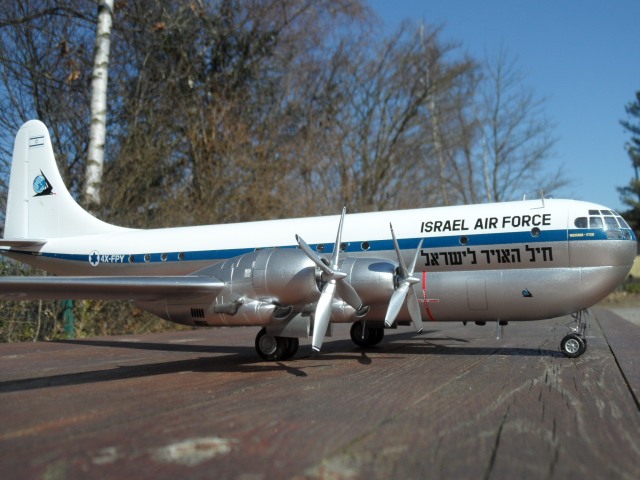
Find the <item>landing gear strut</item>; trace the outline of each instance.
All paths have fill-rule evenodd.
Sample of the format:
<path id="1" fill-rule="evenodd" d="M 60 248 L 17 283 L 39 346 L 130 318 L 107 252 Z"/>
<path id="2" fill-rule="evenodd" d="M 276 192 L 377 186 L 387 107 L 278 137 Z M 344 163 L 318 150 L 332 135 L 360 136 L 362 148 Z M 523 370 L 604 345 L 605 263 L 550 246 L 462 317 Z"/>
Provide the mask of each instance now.
<path id="1" fill-rule="evenodd" d="M 350 332 L 351 340 L 357 345 L 363 347 L 367 347 L 376 345 L 382 341 L 384 337 L 384 327 L 371 327 L 365 324 L 367 322 L 357 321 L 352 324 Z"/>
<path id="2" fill-rule="evenodd" d="M 299 345 L 299 338 L 273 336 L 266 333 L 266 328 L 262 328 L 257 335 L 255 341 L 255 347 L 258 354 L 261 358 L 267 361 L 283 361 L 292 358 L 297 352 Z"/>
<path id="3" fill-rule="evenodd" d="M 585 332 L 588 328 L 588 324 L 587 319 L 583 318 L 588 316 L 588 312 L 585 310 L 581 310 L 573 314 L 574 321 L 570 323 L 575 324 L 569 327 L 570 333 L 563 338 L 560 345 L 560 348 L 564 355 L 570 358 L 576 358 L 582 355 L 587 350 L 587 344 Z"/>

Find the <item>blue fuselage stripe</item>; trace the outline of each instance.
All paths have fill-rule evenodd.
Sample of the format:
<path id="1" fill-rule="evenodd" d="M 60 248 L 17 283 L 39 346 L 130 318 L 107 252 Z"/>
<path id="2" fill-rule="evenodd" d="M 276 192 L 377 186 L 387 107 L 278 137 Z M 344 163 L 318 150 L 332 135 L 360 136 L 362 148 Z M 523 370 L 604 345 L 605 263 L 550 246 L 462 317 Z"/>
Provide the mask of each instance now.
<path id="1" fill-rule="evenodd" d="M 562 229 L 541 231 L 536 236 L 530 231 L 498 233 L 491 233 L 398 239 L 398 245 L 403 250 L 412 250 L 416 248 L 420 240 L 423 240 L 423 249 L 515 244 L 530 243 L 544 243 L 593 240 L 608 240 L 606 232 L 600 229 L 581 229 L 569 230 Z M 123 259 L 122 263 L 158 263 L 194 261 L 217 261 L 231 258 L 255 251 L 257 248 L 237 248 L 234 249 L 152 253 L 120 254 Z M 369 253 L 393 251 L 394 247 L 391 239 L 380 240 L 348 242 L 344 251 L 348 253 Z M 88 254 L 74 254 L 47 252 L 38 253 L 12 250 L 12 253 L 22 253 L 60 260 L 88 262 Z M 330 254 L 333 250 L 333 243 L 309 245 L 317 252 Z M 628 240 L 635 239 L 631 230 L 624 230 L 627 235 Z M 297 248 L 297 245 L 285 245 L 277 248 Z M 110 258 L 120 256 L 115 254 L 109 254 Z"/>

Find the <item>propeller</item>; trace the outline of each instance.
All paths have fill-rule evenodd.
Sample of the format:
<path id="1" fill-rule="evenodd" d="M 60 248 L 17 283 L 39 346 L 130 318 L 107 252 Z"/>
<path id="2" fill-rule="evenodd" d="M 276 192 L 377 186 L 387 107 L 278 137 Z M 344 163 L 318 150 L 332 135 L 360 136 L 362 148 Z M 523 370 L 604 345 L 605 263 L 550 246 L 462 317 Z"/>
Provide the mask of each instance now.
<path id="1" fill-rule="evenodd" d="M 317 254 L 300 236 L 296 235 L 296 240 L 303 251 L 318 267 L 321 271 L 321 280 L 325 283 L 316 307 L 314 321 L 314 328 L 312 342 L 313 351 L 320 351 L 326 333 L 330 318 L 331 308 L 335 294 L 355 309 L 358 310 L 363 306 L 362 301 L 353 287 L 345 280 L 347 274 L 339 269 L 339 256 L 343 225 L 347 207 L 343 207 L 333 252 L 329 264 L 324 263 Z"/>
<path id="2" fill-rule="evenodd" d="M 416 262 L 422 246 L 422 240 L 419 242 L 409 268 L 406 265 L 398 244 L 392 225 L 390 223 L 390 228 L 399 265 L 398 270 L 398 287 L 394 292 L 391 297 L 385 318 L 385 327 L 391 327 L 395 321 L 406 299 L 408 310 L 415 328 L 418 333 L 422 332 L 423 326 L 417 297 L 417 293 L 414 285 L 421 280 L 413 276 Z M 411 289 L 411 294 L 408 293 Z"/>

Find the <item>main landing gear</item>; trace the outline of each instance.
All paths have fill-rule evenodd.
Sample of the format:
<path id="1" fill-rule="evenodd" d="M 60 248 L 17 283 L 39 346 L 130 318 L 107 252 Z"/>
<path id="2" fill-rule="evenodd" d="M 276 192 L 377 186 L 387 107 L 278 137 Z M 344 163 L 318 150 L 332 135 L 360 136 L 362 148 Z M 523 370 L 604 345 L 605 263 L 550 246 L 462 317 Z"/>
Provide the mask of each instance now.
<path id="1" fill-rule="evenodd" d="M 267 334 L 266 328 L 262 328 L 258 333 L 255 340 L 255 347 L 258 354 L 264 361 L 283 361 L 291 359 L 297 353 L 299 346 L 299 338 L 275 336 Z M 366 322 L 359 321 L 352 323 L 350 334 L 352 341 L 357 345 L 361 347 L 370 347 L 378 344 L 384 339 L 384 327 L 379 327 L 367 325 Z"/>
<path id="2" fill-rule="evenodd" d="M 560 348 L 563 354 L 569 358 L 576 358 L 582 355 L 587 350 L 587 343 L 585 333 L 588 327 L 588 320 L 583 317 L 588 317 L 588 311 L 582 310 L 573 314 L 574 321 L 572 322 L 574 325 L 569 327 L 570 333 L 563 338 L 560 345 Z"/>
<path id="3" fill-rule="evenodd" d="M 257 335 L 255 341 L 255 347 L 258 354 L 261 358 L 267 361 L 283 361 L 292 358 L 297 352 L 299 345 L 299 338 L 274 336 L 267 334 L 266 328 L 262 328 Z"/>
<path id="4" fill-rule="evenodd" d="M 357 321 L 352 324 L 350 331 L 351 340 L 357 345 L 361 347 L 368 347 L 376 345 L 382 341 L 384 337 L 384 327 L 373 327 L 366 324 L 366 322 L 361 321 Z"/>

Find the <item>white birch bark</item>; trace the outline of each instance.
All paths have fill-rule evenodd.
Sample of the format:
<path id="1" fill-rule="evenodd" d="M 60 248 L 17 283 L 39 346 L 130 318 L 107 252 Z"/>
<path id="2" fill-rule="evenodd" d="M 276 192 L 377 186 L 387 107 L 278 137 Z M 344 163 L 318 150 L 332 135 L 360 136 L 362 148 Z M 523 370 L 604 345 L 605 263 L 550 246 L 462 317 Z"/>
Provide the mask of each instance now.
<path id="1" fill-rule="evenodd" d="M 96 44 L 92 82 L 90 133 L 88 152 L 88 159 L 85 176 L 85 200 L 89 206 L 95 206 L 100 204 L 100 191 L 104 159 L 104 151 L 106 131 L 107 97 L 108 69 L 113 8 L 114 0 L 99 0 L 98 17 L 96 36 Z"/>

